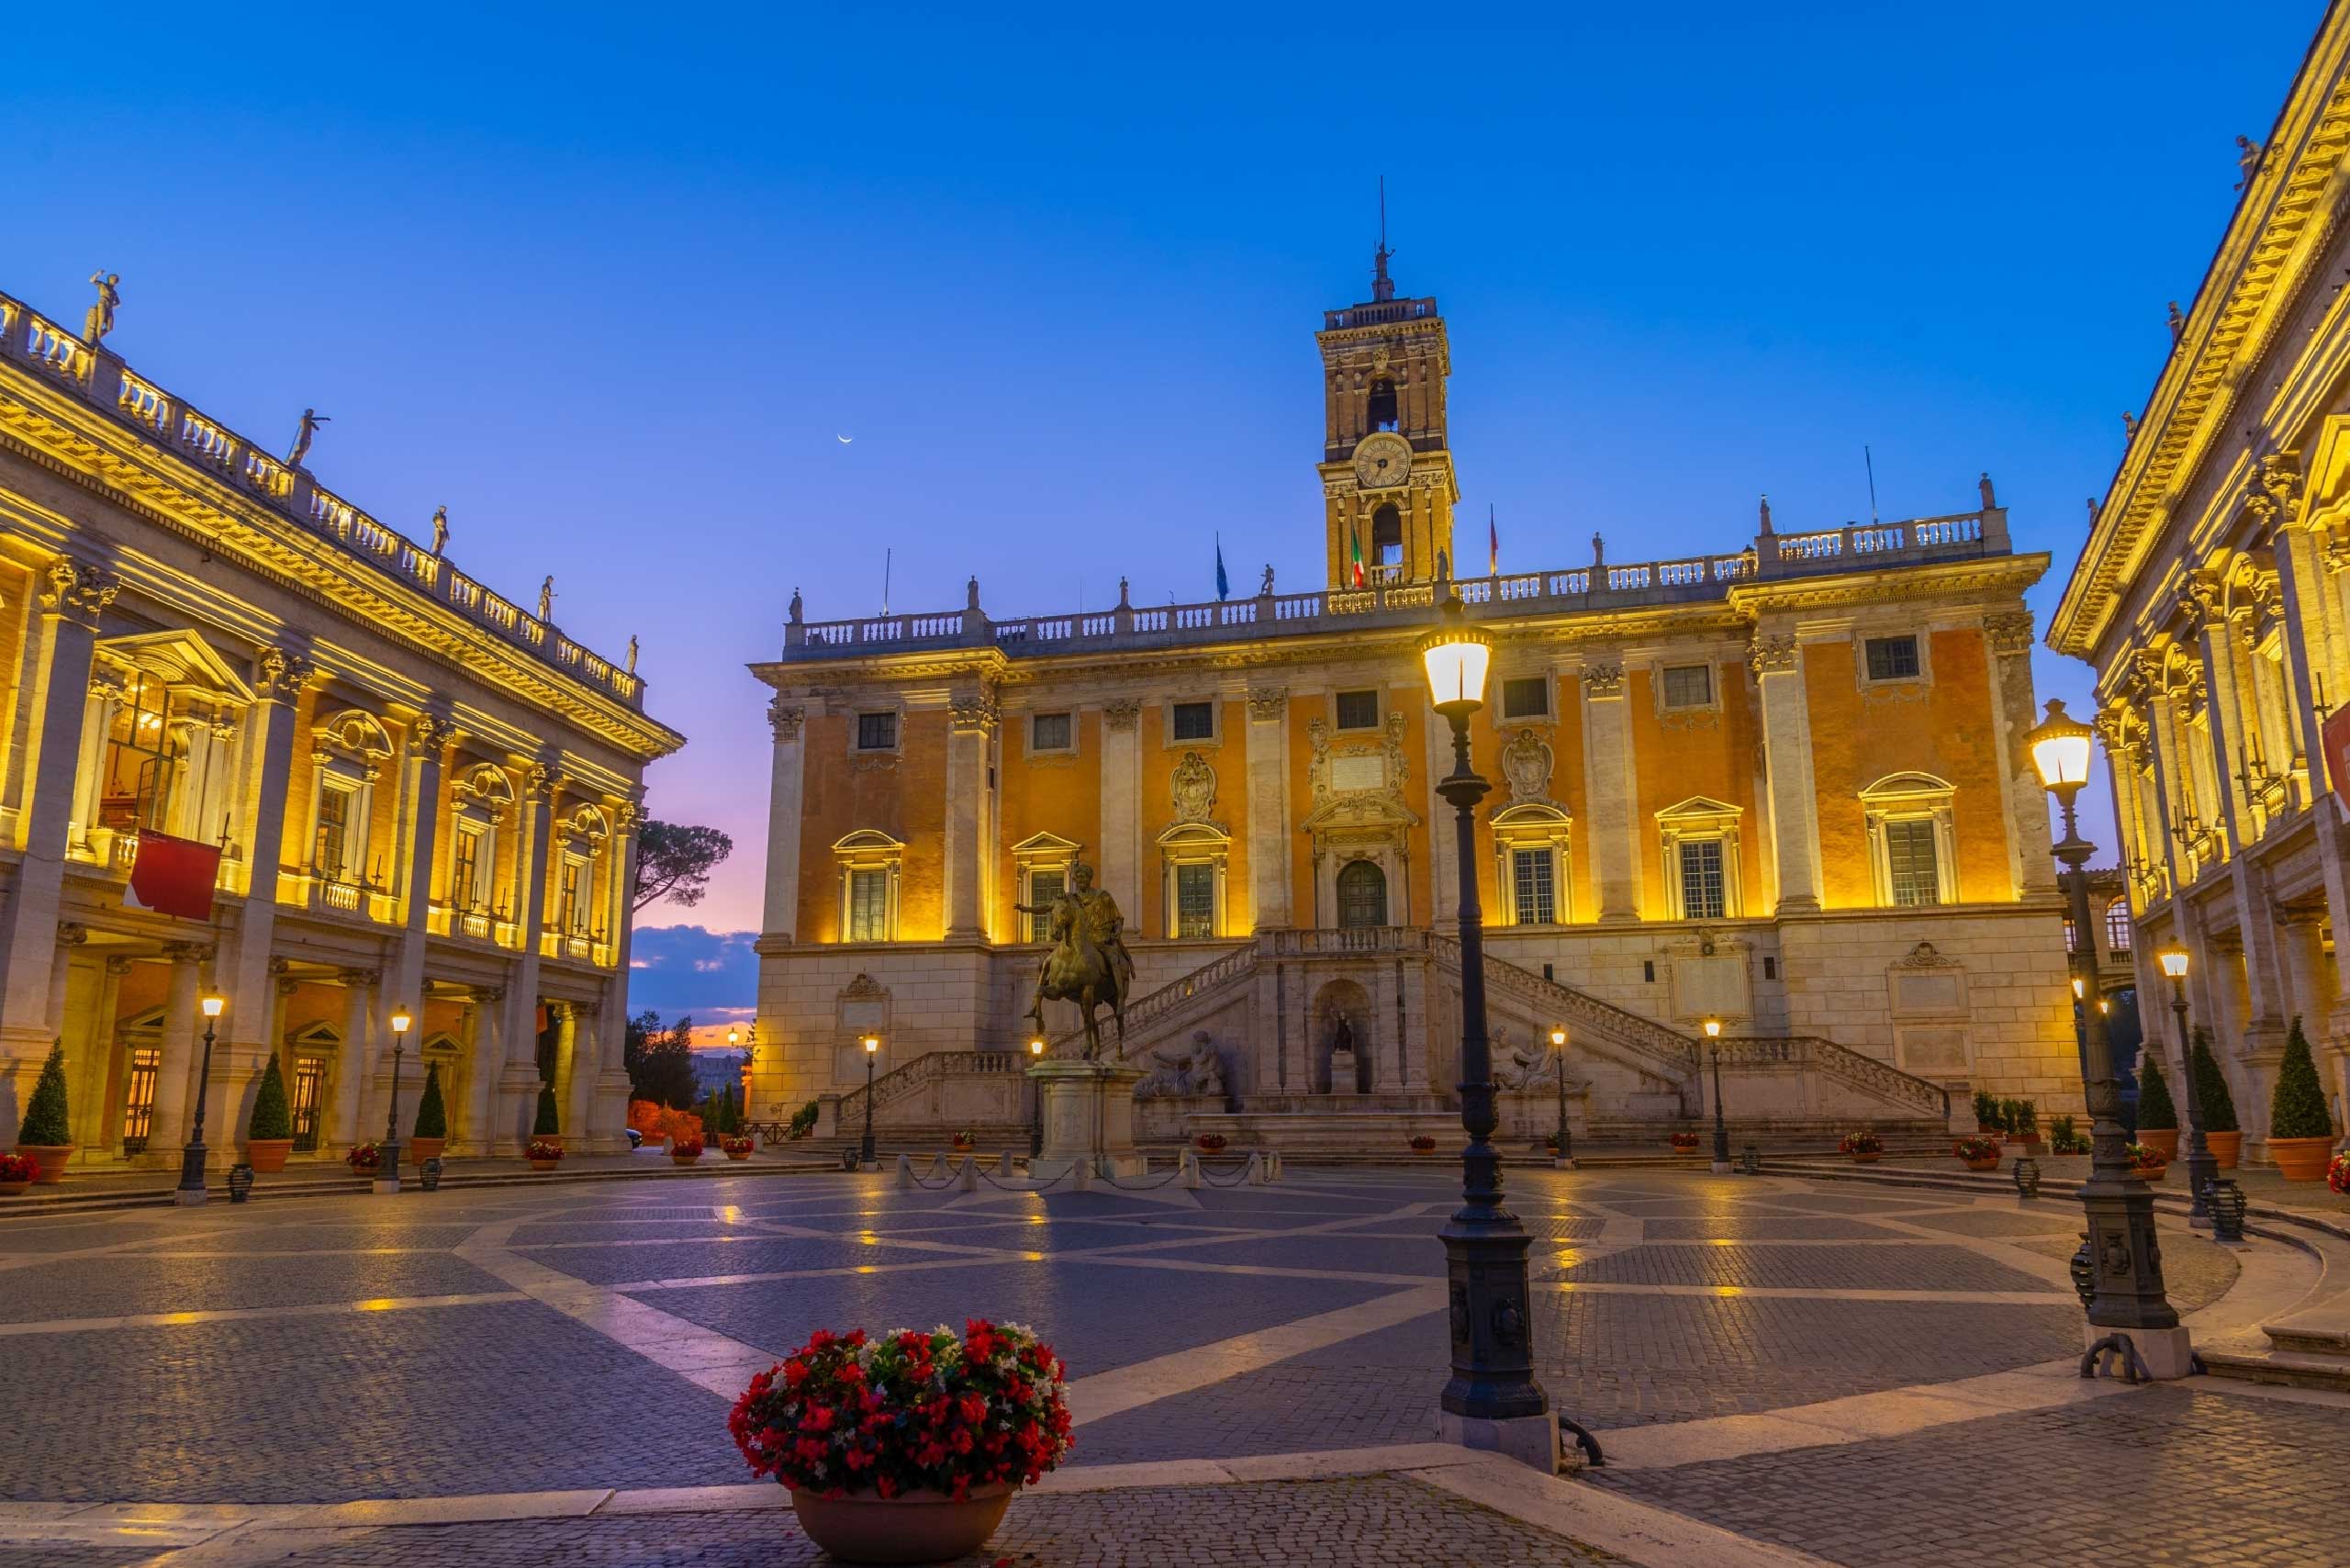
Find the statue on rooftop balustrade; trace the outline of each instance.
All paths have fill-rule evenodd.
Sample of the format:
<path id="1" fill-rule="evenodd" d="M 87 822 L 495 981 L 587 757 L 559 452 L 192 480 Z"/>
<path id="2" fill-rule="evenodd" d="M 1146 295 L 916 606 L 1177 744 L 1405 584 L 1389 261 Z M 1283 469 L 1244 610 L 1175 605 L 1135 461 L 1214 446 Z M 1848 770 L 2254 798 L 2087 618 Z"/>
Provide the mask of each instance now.
<path id="1" fill-rule="evenodd" d="M 636 672 L 639 649 L 638 638 L 632 634 L 629 640 L 626 659 L 626 671 L 632 675 Z"/>
<path id="2" fill-rule="evenodd" d="M 436 557 L 443 554 L 449 535 L 446 505 L 436 508 L 431 520 L 433 532 L 431 552 Z"/>
<path id="3" fill-rule="evenodd" d="M 1075 1002 L 1082 1013 L 1088 1043 L 1084 1058 L 1094 1060 L 1102 1047 L 1095 1008 L 1111 1006 L 1124 1041 L 1123 1004 L 1131 989 L 1135 966 L 1123 939 L 1123 915 L 1112 893 L 1094 887 L 1092 868 L 1080 863 L 1071 868 L 1069 882 L 1051 903 L 1013 905 L 1021 913 L 1048 916 L 1047 938 L 1053 945 L 1044 958 L 1029 1014 L 1040 1034 L 1046 1027 L 1041 1007 L 1047 999 Z"/>
<path id="4" fill-rule="evenodd" d="M 537 605 L 537 618 L 543 622 L 550 621 L 552 600 L 554 597 L 552 574 L 543 577 Z"/>
<path id="5" fill-rule="evenodd" d="M 1759 533 L 1763 536 L 1771 536 L 1774 532 L 1772 514 L 1766 493 L 1760 498 L 1759 513 Z"/>
<path id="6" fill-rule="evenodd" d="M 301 467 L 320 425 L 330 421 L 330 417 L 318 415 L 314 409 L 305 409 L 299 421 L 297 438 L 286 460 L 288 466 Z"/>
<path id="7" fill-rule="evenodd" d="M 1265 566 L 1259 591 L 1260 596 L 1271 596 L 1274 591 L 1275 577 L 1273 566 L 1269 563 Z"/>
<path id="8" fill-rule="evenodd" d="M 1986 470 L 1978 475 L 1978 489 L 1982 509 L 1986 511 L 1997 509 L 1998 505 L 1993 483 L 1989 478 Z"/>
<path id="9" fill-rule="evenodd" d="M 95 348 L 114 328 L 117 308 L 119 303 L 118 274 L 102 272 L 93 274 L 89 282 L 98 289 L 98 297 L 85 314 L 84 339 L 89 346 Z"/>
<path id="10" fill-rule="evenodd" d="M 1592 544 L 1594 552 L 1593 569 L 1596 571 L 1604 567 L 1605 563 L 1604 551 L 1604 540 L 1602 534 L 1595 531 L 1592 537 Z"/>

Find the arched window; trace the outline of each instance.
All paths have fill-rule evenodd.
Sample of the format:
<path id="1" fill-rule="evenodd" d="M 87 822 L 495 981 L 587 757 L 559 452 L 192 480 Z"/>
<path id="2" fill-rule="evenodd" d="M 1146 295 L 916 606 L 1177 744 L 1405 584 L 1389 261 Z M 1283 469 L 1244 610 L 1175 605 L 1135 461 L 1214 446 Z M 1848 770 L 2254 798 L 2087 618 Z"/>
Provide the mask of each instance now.
<path id="1" fill-rule="evenodd" d="M 1381 504 L 1373 513 L 1372 527 L 1373 559 L 1377 565 L 1396 566 L 1403 562 L 1403 528 L 1399 510 L 1393 502 Z"/>
<path id="2" fill-rule="evenodd" d="M 1382 376 L 1371 385 L 1368 400 L 1369 430 L 1376 431 L 1392 431 L 1398 429 L 1397 398 L 1393 382 Z"/>
<path id="3" fill-rule="evenodd" d="M 1339 927 L 1347 929 L 1382 926 L 1387 924 L 1387 898 L 1386 879 L 1381 868 L 1371 861 L 1356 860 L 1340 870 L 1337 879 Z"/>
<path id="4" fill-rule="evenodd" d="M 2117 898 L 2109 903 L 2106 909 L 2107 946 L 2109 953 L 2116 955 L 2127 955 L 2132 950 L 2132 929 L 2129 905 L 2126 898 Z"/>

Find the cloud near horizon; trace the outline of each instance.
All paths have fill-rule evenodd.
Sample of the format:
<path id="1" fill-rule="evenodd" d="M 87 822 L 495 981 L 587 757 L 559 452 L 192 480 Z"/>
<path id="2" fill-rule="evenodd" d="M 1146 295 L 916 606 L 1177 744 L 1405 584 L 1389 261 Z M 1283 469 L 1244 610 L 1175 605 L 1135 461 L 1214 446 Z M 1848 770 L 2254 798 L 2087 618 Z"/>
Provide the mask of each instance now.
<path id="1" fill-rule="evenodd" d="M 628 1007 L 632 1014 L 653 1010 L 669 1023 L 689 1014 L 699 1025 L 749 1020 L 755 1011 L 757 967 L 754 931 L 712 932 L 696 924 L 637 929 L 632 936 Z"/>

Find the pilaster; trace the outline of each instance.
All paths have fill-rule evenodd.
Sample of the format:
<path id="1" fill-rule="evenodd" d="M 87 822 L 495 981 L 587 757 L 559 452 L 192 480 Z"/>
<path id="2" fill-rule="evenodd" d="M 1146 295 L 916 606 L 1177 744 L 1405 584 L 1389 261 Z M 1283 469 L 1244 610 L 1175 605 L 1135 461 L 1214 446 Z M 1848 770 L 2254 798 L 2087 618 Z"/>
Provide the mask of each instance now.
<path id="1" fill-rule="evenodd" d="M 1290 899 L 1290 833 L 1288 820 L 1288 695 L 1285 688 L 1251 689 L 1247 697 L 1247 822 L 1255 930 L 1287 928 L 1292 924 Z"/>
<path id="2" fill-rule="evenodd" d="M 1820 903 L 1817 852 L 1817 817 L 1812 774 L 1807 707 L 1799 644 L 1793 633 L 1757 634 L 1750 651 L 1749 665 L 1760 689 L 1766 780 L 1770 801 L 1778 893 L 1776 911 L 1781 915 L 1818 911 Z"/>
<path id="3" fill-rule="evenodd" d="M 1640 917 L 1629 713 L 1622 666 L 1612 653 L 1584 665 L 1582 709 L 1594 878 L 1597 883 L 1598 919 L 1601 924 L 1632 923 Z"/>
<path id="4" fill-rule="evenodd" d="M 1100 885 L 1113 894 L 1131 926 L 1137 934 L 1158 925 L 1155 920 L 1146 924 L 1140 890 L 1140 702 L 1122 697 L 1103 703 L 1102 719 L 1099 864 L 1097 868 Z M 1252 832 L 1254 807 L 1252 777 Z"/>
<path id="5" fill-rule="evenodd" d="M 2057 890 L 2046 800 L 2022 738 L 2035 724 L 2030 655 L 2034 644 L 2032 617 L 2027 610 L 2009 610 L 1986 615 L 1982 622 L 1998 722 L 1994 726 L 1996 757 L 2002 784 L 2003 813 L 2012 886 L 2019 899 L 2053 896 Z"/>
<path id="6" fill-rule="evenodd" d="M 983 689 L 957 695 L 950 704 L 945 807 L 946 837 L 945 891 L 946 910 L 946 939 L 952 941 L 980 941 L 987 937 L 981 842 L 987 812 L 989 748 L 998 722 L 998 709 L 990 692 Z"/>
<path id="7" fill-rule="evenodd" d="M 770 784 L 770 816 L 766 873 L 764 934 L 789 945 L 797 928 L 803 808 L 804 707 L 789 702 L 778 693 L 767 709 L 773 736 Z M 633 842 L 629 856 L 633 866 Z"/>

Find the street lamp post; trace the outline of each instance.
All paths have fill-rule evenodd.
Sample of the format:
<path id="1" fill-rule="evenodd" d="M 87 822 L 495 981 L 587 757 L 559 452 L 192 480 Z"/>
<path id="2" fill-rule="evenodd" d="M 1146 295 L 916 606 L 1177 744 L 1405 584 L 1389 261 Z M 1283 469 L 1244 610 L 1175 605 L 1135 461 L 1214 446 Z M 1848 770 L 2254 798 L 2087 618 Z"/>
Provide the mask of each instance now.
<path id="1" fill-rule="evenodd" d="M 2191 1197 L 2190 1226 L 2199 1228 L 2212 1227 L 2207 1186 L 2216 1178 L 2217 1165 L 2208 1147 L 2192 1053 L 2185 981 L 2190 958 L 2184 946 L 2173 946 L 2157 955 L 2162 969 L 2172 983 L 2174 1013 L 2184 1080 L 2188 1124 L 2184 1161 Z"/>
<path id="2" fill-rule="evenodd" d="M 1556 1148 L 1554 1153 L 1554 1168 L 1575 1169 L 1567 1115 L 1566 1092 L 1566 1061 L 1567 1032 L 1562 1026 L 1554 1026 L 1550 1032 L 1556 1074 L 1557 1107 Z"/>
<path id="3" fill-rule="evenodd" d="M 2061 700 L 2050 700 L 2043 721 L 2024 737 L 2043 786 L 2060 803 L 2065 834 L 2052 853 L 2066 868 L 2065 879 L 2075 935 L 2071 958 L 2082 1007 L 2087 1106 L 2091 1119 L 2092 1159 L 2090 1177 L 2078 1187 L 2088 1226 L 2087 1248 L 2091 1284 L 2086 1311 L 2093 1340 L 2117 1332 L 2130 1335 L 2155 1377 L 2185 1376 L 2190 1353 L 2186 1331 L 2165 1294 L 2151 1193 L 2131 1172 L 2121 1095 L 2095 965 L 2087 865 L 2095 847 L 2078 834 L 2075 798 L 2088 778 L 2093 730 L 2066 715 Z"/>
<path id="4" fill-rule="evenodd" d="M 397 1133 L 397 1125 L 400 1071 L 406 1035 L 414 1021 L 407 1008 L 397 1008 L 391 1014 L 390 1024 L 394 1035 L 393 1069 L 386 1118 L 386 1132 L 380 1156 L 375 1188 L 377 1193 L 397 1193 L 399 1187 L 399 1145 Z"/>
<path id="5" fill-rule="evenodd" d="M 1032 1075 L 1029 1080 L 1031 1105 L 1030 1131 L 1031 1160 L 1040 1157 L 1042 1148 L 1041 1085 Z M 1040 1036 L 1030 1037 L 1027 1047 L 1033 1062 L 1040 1061 L 1046 1048 L 1046 1041 Z"/>
<path id="6" fill-rule="evenodd" d="M 184 1149 L 182 1176 L 175 1193 L 175 1203 L 184 1205 L 201 1205 L 208 1200 L 204 1178 L 207 1154 L 204 1137 L 210 1060 L 216 1036 L 216 1023 L 225 1008 L 225 999 L 218 995 L 205 995 L 199 1004 L 206 1022 L 196 1102 L 194 1110 L 190 1138 Z"/>
<path id="7" fill-rule="evenodd" d="M 874 1107 L 873 1089 L 875 1063 L 881 1042 L 878 1036 L 867 1035 L 860 1041 L 867 1059 L 867 1074 L 863 1132 L 860 1148 L 860 1163 L 868 1168 L 877 1162 L 873 1120 Z"/>
<path id="8" fill-rule="evenodd" d="M 1542 1440 L 1531 1419 L 1539 1417 L 1555 1459 L 1558 1428 L 1531 1362 L 1531 1321 L 1527 1264 L 1529 1237 L 1505 1204 L 1499 1159 L 1491 1138 L 1497 1126 L 1487 1026 L 1481 909 L 1475 871 L 1474 810 L 1491 788 L 1470 763 L 1470 719 L 1480 709 L 1491 655 L 1490 639 L 1469 626 L 1460 595 L 1449 588 L 1438 628 L 1420 645 L 1434 707 L 1449 722 L 1455 764 L 1437 790 L 1456 811 L 1461 1009 L 1460 1081 L 1461 1123 L 1470 1139 L 1462 1154 L 1463 1203 L 1440 1232 L 1447 1250 L 1450 1302 L 1451 1375 L 1441 1395 L 1442 1426 L 1463 1441 L 1516 1451 Z"/>
<path id="9" fill-rule="evenodd" d="M 1703 1022 L 1703 1029 L 1709 1044 L 1712 1071 L 1715 1122 L 1711 1171 L 1718 1175 L 1730 1173 L 1729 1148 L 1722 1092 L 1719 1039 L 1722 1025 L 1719 1019 L 1708 1016 Z"/>

